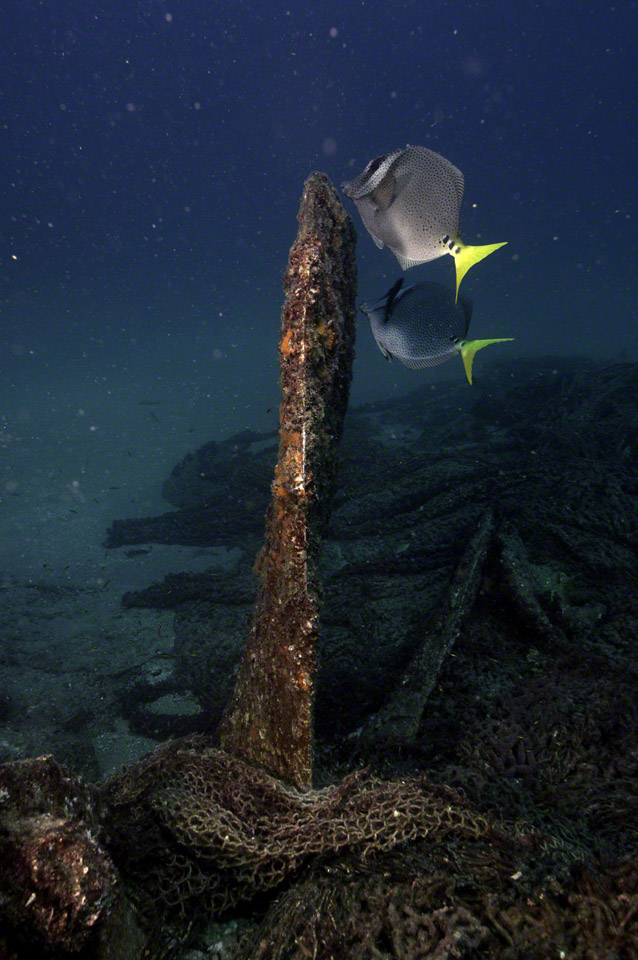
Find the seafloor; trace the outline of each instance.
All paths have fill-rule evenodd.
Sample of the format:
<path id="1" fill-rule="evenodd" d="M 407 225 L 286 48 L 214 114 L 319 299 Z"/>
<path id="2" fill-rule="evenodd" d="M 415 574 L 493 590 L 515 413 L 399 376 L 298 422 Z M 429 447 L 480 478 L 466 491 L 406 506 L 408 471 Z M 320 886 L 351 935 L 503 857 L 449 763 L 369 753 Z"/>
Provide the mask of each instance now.
<path id="1" fill-rule="evenodd" d="M 314 942 L 333 942 L 334 956 L 370 956 L 635 958 L 638 954 L 638 605 L 638 366 L 551 358 L 494 365 L 471 391 L 464 382 L 423 387 L 404 398 L 352 408 L 347 417 L 339 485 L 322 561 L 323 606 L 316 714 L 316 786 L 328 784 L 365 764 L 386 780 L 420 777 L 454 788 L 471 811 L 472 851 L 452 830 L 413 841 L 396 852 L 354 853 L 308 864 L 301 855 L 286 872 L 280 900 L 235 912 L 228 923 L 202 932 L 188 956 L 305 957 Z M 0 665 L 0 760 L 50 753 L 88 781 L 98 781 L 168 738 L 212 731 L 229 696 L 251 617 L 256 585 L 253 566 L 261 541 L 278 436 L 246 432 L 192 451 L 164 480 L 162 494 L 175 509 L 157 516 L 115 519 L 104 535 L 104 548 L 125 558 L 132 576 L 119 606 L 102 586 L 83 587 L 5 573 L 2 582 L 2 651 Z M 182 551 L 185 571 L 144 582 L 150 556 Z M 313 939 L 303 925 L 310 913 L 318 919 Z"/>

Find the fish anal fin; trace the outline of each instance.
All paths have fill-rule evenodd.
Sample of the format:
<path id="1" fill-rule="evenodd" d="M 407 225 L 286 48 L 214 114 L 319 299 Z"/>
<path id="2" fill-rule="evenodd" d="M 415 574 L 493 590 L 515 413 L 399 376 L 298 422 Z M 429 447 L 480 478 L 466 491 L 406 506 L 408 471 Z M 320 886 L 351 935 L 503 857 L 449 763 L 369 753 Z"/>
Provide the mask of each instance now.
<path id="1" fill-rule="evenodd" d="M 496 338 L 489 339 L 465 341 L 460 344 L 460 351 L 468 381 L 472 385 L 472 368 L 474 357 L 477 351 L 485 347 L 495 343 L 512 341 L 515 338 Z"/>
<path id="2" fill-rule="evenodd" d="M 461 282 L 465 275 L 471 267 L 501 247 L 505 245 L 508 241 L 492 244 L 474 246 L 470 245 L 465 245 L 459 240 L 450 252 L 455 257 L 456 279 L 456 298 L 458 301 L 458 293 Z"/>
<path id="3" fill-rule="evenodd" d="M 444 353 L 443 355 L 417 358 L 402 358 L 401 361 L 404 366 L 412 370 L 419 370 L 440 365 L 448 360 L 454 354 L 453 353 Z"/>
<path id="4" fill-rule="evenodd" d="M 407 270 L 411 268 L 426 261 L 421 260 L 412 260 L 393 250 L 393 252 L 400 266 L 403 270 Z"/>

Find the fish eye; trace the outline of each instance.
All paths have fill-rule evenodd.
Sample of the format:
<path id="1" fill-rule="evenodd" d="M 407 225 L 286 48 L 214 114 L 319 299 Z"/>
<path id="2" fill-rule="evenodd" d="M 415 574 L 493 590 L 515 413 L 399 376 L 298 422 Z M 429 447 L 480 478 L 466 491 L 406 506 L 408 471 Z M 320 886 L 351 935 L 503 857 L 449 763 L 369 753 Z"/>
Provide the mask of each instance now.
<path id="1" fill-rule="evenodd" d="M 372 176 L 387 158 L 388 154 L 385 154 L 369 162 L 364 172 L 367 176 Z"/>

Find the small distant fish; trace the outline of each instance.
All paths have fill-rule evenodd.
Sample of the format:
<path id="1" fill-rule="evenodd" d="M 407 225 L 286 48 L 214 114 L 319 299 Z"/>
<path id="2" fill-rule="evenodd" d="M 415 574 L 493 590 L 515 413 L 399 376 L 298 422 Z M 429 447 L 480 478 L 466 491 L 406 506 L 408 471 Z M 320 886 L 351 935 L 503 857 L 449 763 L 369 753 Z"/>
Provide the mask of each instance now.
<path id="1" fill-rule="evenodd" d="M 378 247 L 388 246 L 404 270 L 447 254 L 454 256 L 456 272 L 456 298 L 463 277 L 472 266 L 502 246 L 505 242 L 479 246 L 465 246 L 459 236 L 460 209 L 464 190 L 464 177 L 461 171 L 442 156 L 424 147 L 408 145 L 405 149 L 398 149 L 370 161 L 359 176 L 342 184 L 343 193 L 355 202 L 364 224 Z"/>
<path id="2" fill-rule="evenodd" d="M 440 283 L 429 282 L 403 287 L 404 279 L 400 278 L 386 295 L 373 303 L 362 303 L 360 309 L 368 316 L 373 335 L 380 350 L 389 361 L 395 358 L 412 370 L 440 364 L 460 353 L 468 380 L 472 385 L 472 366 L 475 353 L 487 345 L 510 340 L 514 338 L 499 338 L 483 340 L 466 340 L 473 309 L 472 302 L 463 296 L 456 302 L 452 290 Z"/>

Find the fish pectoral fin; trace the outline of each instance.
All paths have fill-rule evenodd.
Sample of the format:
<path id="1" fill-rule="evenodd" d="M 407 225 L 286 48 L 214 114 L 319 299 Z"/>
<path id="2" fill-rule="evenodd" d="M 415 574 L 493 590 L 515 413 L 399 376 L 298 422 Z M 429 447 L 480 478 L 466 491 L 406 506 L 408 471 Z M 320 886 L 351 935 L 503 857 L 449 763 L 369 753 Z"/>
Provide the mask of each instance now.
<path id="1" fill-rule="evenodd" d="M 458 301 L 458 293 L 461 282 L 465 275 L 471 267 L 501 247 L 506 245 L 507 241 L 493 244 L 481 245 L 477 246 L 465 245 L 459 240 L 451 252 L 455 259 L 456 277 L 456 298 Z"/>
<path id="2" fill-rule="evenodd" d="M 396 195 L 396 178 L 389 172 L 377 187 L 371 192 L 370 197 L 377 210 L 384 212 L 388 209 L 394 200 Z"/>
<path id="3" fill-rule="evenodd" d="M 463 341 L 459 347 L 464 366 L 468 381 L 472 385 L 472 368 L 474 357 L 477 351 L 487 346 L 495 343 L 512 341 L 515 338 L 496 338 L 480 340 Z"/>
<path id="4" fill-rule="evenodd" d="M 380 351 L 384 357 L 388 361 L 392 361 L 392 354 L 387 349 L 379 337 L 379 333 L 373 325 L 372 330 L 375 341 Z"/>

